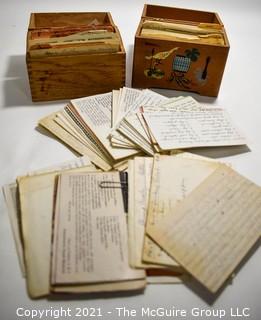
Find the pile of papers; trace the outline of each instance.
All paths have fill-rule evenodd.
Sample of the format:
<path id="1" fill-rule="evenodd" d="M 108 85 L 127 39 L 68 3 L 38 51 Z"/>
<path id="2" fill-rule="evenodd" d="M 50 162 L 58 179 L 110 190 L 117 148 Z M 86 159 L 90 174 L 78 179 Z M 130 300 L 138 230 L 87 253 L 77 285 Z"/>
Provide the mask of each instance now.
<path id="1" fill-rule="evenodd" d="M 105 171 L 115 168 L 123 168 L 127 160 L 139 154 L 146 154 L 152 157 L 156 152 L 165 153 L 177 149 L 201 147 L 242 145 L 247 143 L 243 135 L 232 122 L 225 110 L 221 108 L 203 106 L 191 97 L 185 97 L 167 98 L 148 89 L 140 90 L 125 87 L 108 93 L 73 100 L 62 110 L 52 114 L 40 120 L 39 125 L 44 127 L 81 155 L 87 155 L 95 165 Z"/>
<path id="2" fill-rule="evenodd" d="M 178 153 L 174 155 L 155 155 L 153 159 L 145 157 L 138 157 L 130 161 L 129 172 L 129 211 L 128 215 L 129 229 L 130 265 L 137 268 L 152 268 L 156 266 L 191 275 L 208 290 L 213 293 L 217 292 L 231 276 L 235 269 L 260 237 L 261 225 L 261 188 L 242 176 L 225 164 L 188 153 Z"/>
<path id="3" fill-rule="evenodd" d="M 144 271 L 132 269 L 128 262 L 128 242 L 126 216 L 121 189 L 106 187 L 106 182 L 118 184 L 121 180 L 119 172 L 98 172 L 88 159 L 81 158 L 74 161 L 28 174 L 17 178 L 17 182 L 4 186 L 4 192 L 17 249 L 22 273 L 27 283 L 28 294 L 33 298 L 37 298 L 49 295 L 53 293 L 84 293 L 95 292 L 135 290 L 144 288 L 146 284 Z"/>
<path id="4" fill-rule="evenodd" d="M 78 27 L 73 27 L 69 26 L 65 27 L 60 27 L 40 28 L 29 31 L 28 38 L 28 51 L 31 57 L 38 57 L 60 55 L 85 54 L 98 53 L 109 53 L 118 52 L 120 47 L 120 39 L 113 26 L 109 25 L 101 25 L 95 19 L 93 22 L 87 25 L 83 25 Z"/>
<path id="5" fill-rule="evenodd" d="M 261 227 L 261 188 L 239 174 L 229 166 L 211 159 L 186 152 L 177 152 L 171 155 L 138 156 L 129 161 L 127 171 L 113 171 L 105 172 L 95 168 L 85 156 L 74 161 L 31 173 L 17 178 L 16 183 L 4 186 L 4 192 L 21 267 L 30 297 L 37 298 L 59 293 L 84 293 L 143 290 L 147 283 L 183 283 L 195 278 L 210 292 L 215 293 L 230 279 L 235 269 L 259 239 Z"/>
<path id="6" fill-rule="evenodd" d="M 147 283 L 181 283 L 195 279 L 212 293 L 218 292 L 223 286 L 260 237 L 261 223 L 261 189 L 228 166 L 215 160 L 179 150 L 188 148 L 239 145 L 245 144 L 246 140 L 222 108 L 202 106 L 191 97 L 167 98 L 148 89 L 142 90 L 125 88 L 107 93 L 73 100 L 63 109 L 40 120 L 40 124 L 84 157 L 68 163 L 30 173 L 17 178 L 16 182 L 5 186 L 4 192 L 22 272 L 25 277 L 30 297 L 36 298 L 58 293 L 80 293 L 143 290 Z"/>

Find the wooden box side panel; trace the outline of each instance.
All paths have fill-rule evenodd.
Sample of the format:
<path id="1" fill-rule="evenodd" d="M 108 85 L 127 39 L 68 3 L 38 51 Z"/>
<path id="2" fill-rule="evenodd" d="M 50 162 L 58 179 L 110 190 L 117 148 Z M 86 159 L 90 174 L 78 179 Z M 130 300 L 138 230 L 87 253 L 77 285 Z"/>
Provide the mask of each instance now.
<path id="1" fill-rule="evenodd" d="M 197 22 L 212 23 L 218 23 L 222 22 L 218 19 L 216 13 L 203 11 L 194 10 L 181 8 L 169 7 L 154 5 L 148 5 L 148 4 L 144 6 L 143 15 L 142 13 L 143 17 L 148 17 L 165 19 L 169 19 L 187 21 Z"/>
<path id="2" fill-rule="evenodd" d="M 97 20 L 99 24 L 114 25 L 111 15 L 107 12 L 58 12 L 56 13 L 32 13 L 30 17 L 29 30 L 39 28 L 60 27 L 69 26 L 74 27 L 76 26 L 87 25 L 91 23 L 95 20 Z"/>
<path id="3" fill-rule="evenodd" d="M 144 88 L 163 88 L 188 91 L 195 92 L 204 95 L 213 96 L 217 96 L 221 82 L 227 58 L 229 47 L 214 46 L 181 42 L 151 39 L 147 39 L 136 37 L 134 51 L 133 72 L 132 83 L 133 87 Z"/>
<path id="4" fill-rule="evenodd" d="M 46 101 L 64 99 L 69 99 L 107 92 L 121 87 L 125 85 L 125 53 L 108 54 L 68 56 L 52 57 L 47 57 L 44 59 L 31 59 L 27 54 L 27 65 L 31 91 L 33 101 Z"/>

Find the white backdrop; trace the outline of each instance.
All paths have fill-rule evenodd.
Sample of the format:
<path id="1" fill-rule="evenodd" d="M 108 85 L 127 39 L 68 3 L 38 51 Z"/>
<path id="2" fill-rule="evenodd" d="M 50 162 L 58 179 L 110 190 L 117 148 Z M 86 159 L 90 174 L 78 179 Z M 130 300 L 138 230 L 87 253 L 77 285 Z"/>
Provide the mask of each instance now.
<path id="1" fill-rule="evenodd" d="M 25 42 L 30 12 L 83 11 L 110 11 L 120 30 L 127 53 L 127 85 L 130 85 L 134 36 L 141 14 L 144 2 L 136 0 L 129 1 L 111 0 L 90 1 L 86 0 L 63 1 L 53 0 L 1 0 L 0 5 L 0 131 L 0 185 L 13 181 L 19 174 L 73 158 L 75 155 L 59 142 L 35 131 L 37 120 L 46 115 L 61 108 L 66 102 L 44 103 L 32 103 L 28 83 L 25 61 Z M 121 319 L 114 308 L 121 307 L 137 309 L 136 319 L 141 319 L 140 311 L 142 307 L 156 307 L 186 309 L 188 316 L 183 319 L 202 319 L 206 317 L 191 317 L 190 313 L 192 308 L 211 309 L 226 309 L 226 316 L 222 319 L 230 319 L 230 307 L 241 312 L 243 308 L 249 308 L 250 312 L 248 319 L 261 320 L 261 306 L 260 302 L 261 292 L 260 275 L 261 263 L 261 249 L 257 250 L 240 269 L 232 285 L 228 285 L 221 294 L 213 299 L 205 292 L 198 290 L 196 286 L 187 287 L 183 285 L 149 285 L 143 294 L 135 295 L 124 295 L 88 296 L 73 299 L 64 297 L 57 300 L 45 300 L 31 301 L 27 296 L 25 283 L 21 276 L 5 205 L 1 193 L 0 213 L 0 319 L 6 320 L 23 319 L 16 316 L 17 307 L 40 309 L 56 308 L 97 307 L 102 307 L 103 319 Z M 261 185 L 261 107 L 260 103 L 261 37 L 261 4 L 260 0 L 246 1 L 233 0 L 163 1 L 147 1 L 147 3 L 158 4 L 218 12 L 226 27 L 231 47 L 219 95 L 217 99 L 194 95 L 198 101 L 225 107 L 246 135 L 251 152 L 232 156 L 226 158 L 239 172 Z M 173 96 L 181 94 L 174 91 L 167 93 Z M 73 316 L 67 319 L 80 319 Z"/>

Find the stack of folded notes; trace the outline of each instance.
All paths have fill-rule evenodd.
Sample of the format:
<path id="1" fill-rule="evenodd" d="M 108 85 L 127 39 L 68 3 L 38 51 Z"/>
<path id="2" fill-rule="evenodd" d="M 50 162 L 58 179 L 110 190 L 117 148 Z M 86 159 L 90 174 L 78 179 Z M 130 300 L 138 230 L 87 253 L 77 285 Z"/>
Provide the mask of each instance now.
<path id="1" fill-rule="evenodd" d="M 147 283 L 184 283 L 194 278 L 212 293 L 216 293 L 226 282 L 260 237 L 261 223 L 261 188 L 242 176 L 227 165 L 212 159 L 185 152 L 177 151 L 170 155 L 155 154 L 154 157 L 138 156 L 128 161 L 128 170 L 105 172 L 95 168 L 86 157 L 64 164 L 31 173 L 17 178 L 16 183 L 4 186 L 4 192 L 13 231 L 22 272 L 26 279 L 29 297 L 36 298 L 59 293 L 86 293 L 143 290 Z"/>

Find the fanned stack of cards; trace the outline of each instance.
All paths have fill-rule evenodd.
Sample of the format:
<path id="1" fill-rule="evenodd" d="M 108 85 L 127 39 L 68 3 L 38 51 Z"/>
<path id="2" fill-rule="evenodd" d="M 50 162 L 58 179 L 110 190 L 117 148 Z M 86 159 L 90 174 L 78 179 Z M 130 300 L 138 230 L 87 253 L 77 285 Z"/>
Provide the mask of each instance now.
<path id="1" fill-rule="evenodd" d="M 146 154 L 152 156 L 156 153 L 168 153 L 172 150 L 199 147 L 226 146 L 242 145 L 246 144 L 246 140 L 231 120 L 224 109 L 215 107 L 204 107 L 191 97 L 185 97 L 167 98 L 148 89 L 140 90 L 125 87 L 108 93 L 73 100 L 63 109 L 40 120 L 39 124 L 51 132 L 81 155 L 87 155 L 95 165 L 103 170 L 108 171 L 114 168 L 125 168 L 128 159 L 138 154 Z"/>

